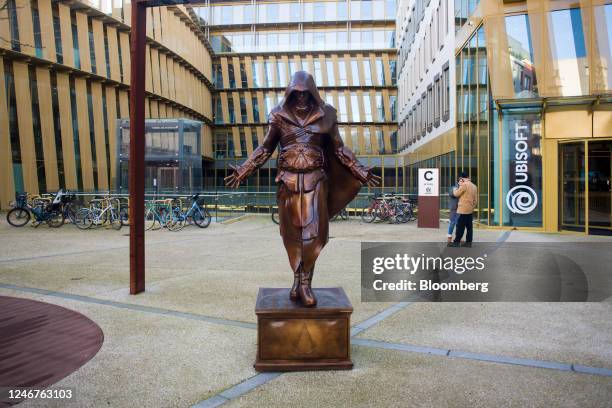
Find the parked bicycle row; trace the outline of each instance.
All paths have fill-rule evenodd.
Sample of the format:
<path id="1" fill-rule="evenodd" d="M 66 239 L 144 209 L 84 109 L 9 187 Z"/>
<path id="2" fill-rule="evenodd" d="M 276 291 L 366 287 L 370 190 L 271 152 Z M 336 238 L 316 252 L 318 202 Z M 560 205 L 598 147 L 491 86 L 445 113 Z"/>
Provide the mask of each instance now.
<path id="1" fill-rule="evenodd" d="M 364 207 L 361 214 L 362 221 L 370 224 L 376 220 L 387 221 L 393 223 L 404 223 L 416 220 L 417 203 L 415 199 L 409 198 L 391 193 L 374 195 L 369 197 L 370 201 Z"/>
<path id="2" fill-rule="evenodd" d="M 51 228 L 58 228 L 68 222 L 80 229 L 88 229 L 101 226 L 107 226 L 117 230 L 125 225 L 129 225 L 129 202 L 127 198 L 111 195 L 99 196 L 89 200 L 86 204 L 78 200 L 77 195 L 73 192 L 61 190 L 54 194 L 32 195 L 25 193 L 17 193 L 15 202 L 10 204 L 12 208 L 7 214 L 7 222 L 14 227 L 21 227 L 27 225 L 30 220 L 35 228 L 45 222 Z M 145 205 L 145 230 L 151 230 L 166 228 L 171 231 L 179 231 L 186 225 L 192 224 L 202 228 L 208 227 L 212 218 L 208 210 L 199 200 L 199 194 L 195 194 L 185 197 L 178 197 L 148 200 Z"/>

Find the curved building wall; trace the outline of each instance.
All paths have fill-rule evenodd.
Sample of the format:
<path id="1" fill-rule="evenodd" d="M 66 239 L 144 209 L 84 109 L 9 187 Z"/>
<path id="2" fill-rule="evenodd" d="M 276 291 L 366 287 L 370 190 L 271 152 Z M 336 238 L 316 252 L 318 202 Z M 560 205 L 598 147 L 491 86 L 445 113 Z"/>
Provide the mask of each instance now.
<path id="1" fill-rule="evenodd" d="M 9 0 L 6 8 L 0 11 L 0 129 L 0 207 L 6 208 L 18 190 L 36 194 L 63 188 L 88 191 L 113 189 L 115 179 L 116 119 L 129 117 L 130 51 L 129 47 L 130 1 L 57 2 L 49 0 Z M 211 129 L 211 63 L 210 49 L 200 28 L 192 20 L 188 9 L 183 7 L 159 7 L 149 9 L 147 17 L 146 78 L 145 115 L 150 118 L 187 118 L 204 121 L 201 156 L 212 157 Z"/>

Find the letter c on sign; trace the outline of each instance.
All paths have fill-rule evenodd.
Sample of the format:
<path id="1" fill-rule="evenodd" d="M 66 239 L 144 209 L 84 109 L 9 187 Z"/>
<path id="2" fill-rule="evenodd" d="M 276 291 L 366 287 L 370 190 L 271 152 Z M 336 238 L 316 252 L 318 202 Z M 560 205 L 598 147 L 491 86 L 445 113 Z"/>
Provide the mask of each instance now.
<path id="1" fill-rule="evenodd" d="M 424 179 L 430 181 L 433 179 L 433 172 L 431 171 L 426 171 L 424 174 Z"/>

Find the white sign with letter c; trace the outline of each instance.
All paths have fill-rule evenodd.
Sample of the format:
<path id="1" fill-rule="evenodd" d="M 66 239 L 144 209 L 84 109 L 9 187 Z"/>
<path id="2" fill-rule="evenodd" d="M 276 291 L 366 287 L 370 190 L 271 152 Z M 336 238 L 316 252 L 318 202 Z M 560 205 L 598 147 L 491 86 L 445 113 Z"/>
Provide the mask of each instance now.
<path id="1" fill-rule="evenodd" d="M 435 168 L 419 168 L 418 171 L 418 196 L 439 196 L 439 169 Z"/>

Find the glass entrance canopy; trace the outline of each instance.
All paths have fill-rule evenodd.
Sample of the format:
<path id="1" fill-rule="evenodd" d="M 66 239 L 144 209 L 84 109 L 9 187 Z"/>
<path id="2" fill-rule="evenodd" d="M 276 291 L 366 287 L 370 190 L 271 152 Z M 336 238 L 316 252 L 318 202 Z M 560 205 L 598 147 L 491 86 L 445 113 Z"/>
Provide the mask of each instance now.
<path id="1" fill-rule="evenodd" d="M 202 190 L 202 168 L 201 145 L 202 122 L 185 119 L 146 119 L 145 124 L 145 189 L 147 193 L 185 193 L 198 191 Z M 117 176 L 114 187 L 118 192 L 128 192 L 128 182 L 129 146 L 130 141 L 129 120 L 125 119 L 119 119 L 117 129 Z"/>

